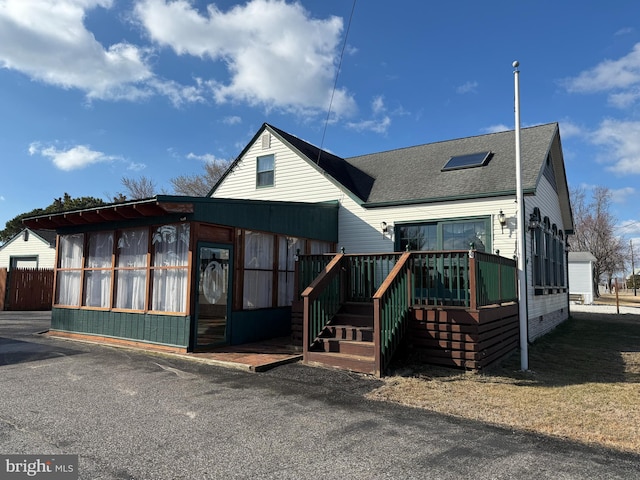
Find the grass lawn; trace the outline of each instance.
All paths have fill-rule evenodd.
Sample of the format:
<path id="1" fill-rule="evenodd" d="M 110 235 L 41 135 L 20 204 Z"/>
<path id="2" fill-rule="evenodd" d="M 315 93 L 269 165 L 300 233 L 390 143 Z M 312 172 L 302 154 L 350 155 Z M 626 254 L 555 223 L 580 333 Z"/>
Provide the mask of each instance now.
<path id="1" fill-rule="evenodd" d="M 412 360 L 410 355 L 396 363 L 390 376 L 384 378 L 386 384 L 369 394 L 370 398 L 396 402 L 459 417 L 566 438 L 590 444 L 597 444 L 620 450 L 640 453 L 640 315 L 618 315 L 574 313 L 571 319 L 561 325 L 553 332 L 534 343 L 529 349 L 529 372 L 520 372 L 520 357 L 517 353 L 481 373 L 473 373 L 418 364 Z"/>

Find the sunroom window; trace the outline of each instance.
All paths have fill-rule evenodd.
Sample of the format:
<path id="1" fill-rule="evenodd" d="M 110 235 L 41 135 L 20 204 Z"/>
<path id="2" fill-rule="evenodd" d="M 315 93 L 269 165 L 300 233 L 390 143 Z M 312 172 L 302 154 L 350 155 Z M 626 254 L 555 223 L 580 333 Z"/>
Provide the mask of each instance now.
<path id="1" fill-rule="evenodd" d="M 113 245 L 113 232 L 98 232 L 90 233 L 88 237 L 88 253 L 86 257 L 86 264 L 84 273 L 83 306 L 103 308 L 109 308 L 111 301 L 111 284 Z"/>
<path id="2" fill-rule="evenodd" d="M 147 273 L 148 231 L 147 227 L 131 229 L 120 232 L 117 245 L 117 249 L 115 277 L 116 293 L 114 307 L 120 309 L 141 310 L 145 309 Z"/>
<path id="3" fill-rule="evenodd" d="M 177 225 L 166 225 L 156 228 L 152 235 L 152 264 L 151 268 L 152 290 L 151 309 L 155 311 L 172 312 L 187 312 L 188 267 L 190 236 L 189 224 L 179 224 Z"/>
<path id="4" fill-rule="evenodd" d="M 70 306 L 80 306 L 80 294 L 84 241 L 84 234 L 74 234 L 72 235 L 61 235 L 58 250 L 58 266 L 56 274 L 56 288 L 55 303 L 59 305 Z"/>

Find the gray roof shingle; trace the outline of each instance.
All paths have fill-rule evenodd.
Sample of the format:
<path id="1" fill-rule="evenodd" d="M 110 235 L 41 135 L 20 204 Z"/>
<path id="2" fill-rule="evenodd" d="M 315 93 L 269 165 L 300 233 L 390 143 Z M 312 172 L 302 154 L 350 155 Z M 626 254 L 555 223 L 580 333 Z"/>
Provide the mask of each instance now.
<path id="1" fill-rule="evenodd" d="M 366 206 L 417 203 L 443 201 L 459 198 L 476 198 L 500 195 L 514 194 L 516 189 L 515 132 L 509 131 L 432 143 L 343 159 L 270 125 L 264 124 L 284 141 L 296 149 L 311 162 L 324 171 L 347 190 L 359 198 Z M 558 123 L 549 124 L 521 129 L 521 168 L 522 187 L 525 192 L 534 192 L 552 143 L 558 132 Z M 441 172 L 442 168 L 452 156 L 475 153 L 485 151 L 493 152 L 486 166 Z"/>
<path id="2" fill-rule="evenodd" d="M 512 194 L 516 191 L 515 131 L 502 132 L 434 143 L 349 158 L 345 160 L 376 180 L 366 200 L 368 204 L 388 203 L 393 204 L 445 200 L 453 198 L 468 198 Z M 556 123 L 521 129 L 521 174 L 523 191 L 534 191 L 558 127 Z M 475 153 L 485 151 L 493 152 L 486 166 L 442 172 L 442 168 L 452 156 Z"/>

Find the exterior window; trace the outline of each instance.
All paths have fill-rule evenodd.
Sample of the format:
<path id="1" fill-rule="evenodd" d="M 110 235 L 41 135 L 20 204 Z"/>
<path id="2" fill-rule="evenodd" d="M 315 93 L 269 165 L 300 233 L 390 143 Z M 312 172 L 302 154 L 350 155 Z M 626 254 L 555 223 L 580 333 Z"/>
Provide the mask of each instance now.
<path id="1" fill-rule="evenodd" d="M 551 274 L 552 266 L 552 247 L 550 225 L 549 218 L 545 217 L 543 222 L 544 228 L 543 238 L 544 242 L 544 256 L 543 260 L 544 264 L 544 277 L 543 281 L 545 286 L 551 286 L 553 282 Z"/>
<path id="2" fill-rule="evenodd" d="M 113 232 L 95 232 L 88 235 L 88 251 L 84 273 L 83 306 L 106 308 L 110 308 L 111 298 L 111 281 L 113 246 Z"/>
<path id="3" fill-rule="evenodd" d="M 422 251 L 438 250 L 438 243 L 437 224 L 428 224 L 408 226 L 403 226 L 399 227 L 400 233 L 400 250 L 403 251 L 407 249 L 407 245 L 409 250 Z"/>
<path id="4" fill-rule="evenodd" d="M 60 305 L 71 306 L 79 306 L 80 302 L 80 285 L 82 269 L 84 234 L 75 234 L 73 235 L 60 235 L 58 262 L 58 268 L 56 274 L 56 288 L 55 303 Z"/>
<path id="5" fill-rule="evenodd" d="M 295 262 L 296 251 L 305 252 L 305 240 L 292 237 L 286 237 L 280 236 L 278 239 L 279 246 L 278 251 L 278 306 L 288 306 L 292 303 L 294 294 Z"/>
<path id="6" fill-rule="evenodd" d="M 397 239 L 396 250 L 403 251 L 407 249 L 421 251 L 446 250 L 469 250 L 471 243 L 477 251 L 490 251 L 490 240 L 489 235 L 490 227 L 488 218 L 457 220 L 415 224 L 396 225 L 396 235 Z"/>
<path id="7" fill-rule="evenodd" d="M 119 309 L 144 310 L 146 297 L 148 237 L 148 227 L 135 229 L 121 231 L 118 240 L 116 253 L 115 286 L 115 298 L 114 307 Z"/>
<path id="8" fill-rule="evenodd" d="M 273 284 L 274 236 L 270 234 L 266 234 L 252 231 L 245 231 L 244 252 L 244 273 L 243 296 L 243 307 L 246 309 L 251 309 L 272 307 L 273 299 L 272 301 Z"/>
<path id="9" fill-rule="evenodd" d="M 564 234 L 555 224 L 552 226 L 548 217 L 544 217 L 544 221 L 540 221 L 541 215 L 537 206 L 531 216 L 531 221 L 536 221 L 537 227 L 531 231 L 533 284 L 536 295 L 560 293 L 562 288 L 566 288 L 565 267 L 565 251 Z"/>
<path id="10" fill-rule="evenodd" d="M 257 174 L 256 187 L 266 187 L 274 185 L 274 155 L 265 155 L 257 158 Z"/>
<path id="11" fill-rule="evenodd" d="M 187 306 L 188 268 L 190 237 L 189 224 L 178 224 L 176 225 L 166 225 L 156 228 L 152 235 L 152 257 L 151 274 L 152 288 L 151 309 L 155 311 L 170 312 L 186 312 Z"/>

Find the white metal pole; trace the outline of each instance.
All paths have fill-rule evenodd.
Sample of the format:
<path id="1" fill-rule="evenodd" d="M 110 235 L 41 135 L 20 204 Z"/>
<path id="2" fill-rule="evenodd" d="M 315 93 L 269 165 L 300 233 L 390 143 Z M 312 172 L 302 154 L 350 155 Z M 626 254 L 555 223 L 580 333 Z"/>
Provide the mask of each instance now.
<path id="1" fill-rule="evenodd" d="M 517 227 L 516 231 L 517 243 L 517 266 L 519 313 L 520 341 L 521 359 L 521 371 L 528 371 L 528 329 L 527 306 L 527 296 L 528 292 L 525 275 L 525 244 L 524 240 L 525 224 L 525 215 L 522 188 L 521 173 L 520 117 L 519 66 L 519 61 L 514 61 L 512 65 L 514 69 L 515 99 L 515 145 L 516 167 L 516 189 L 517 219 L 516 223 Z"/>

